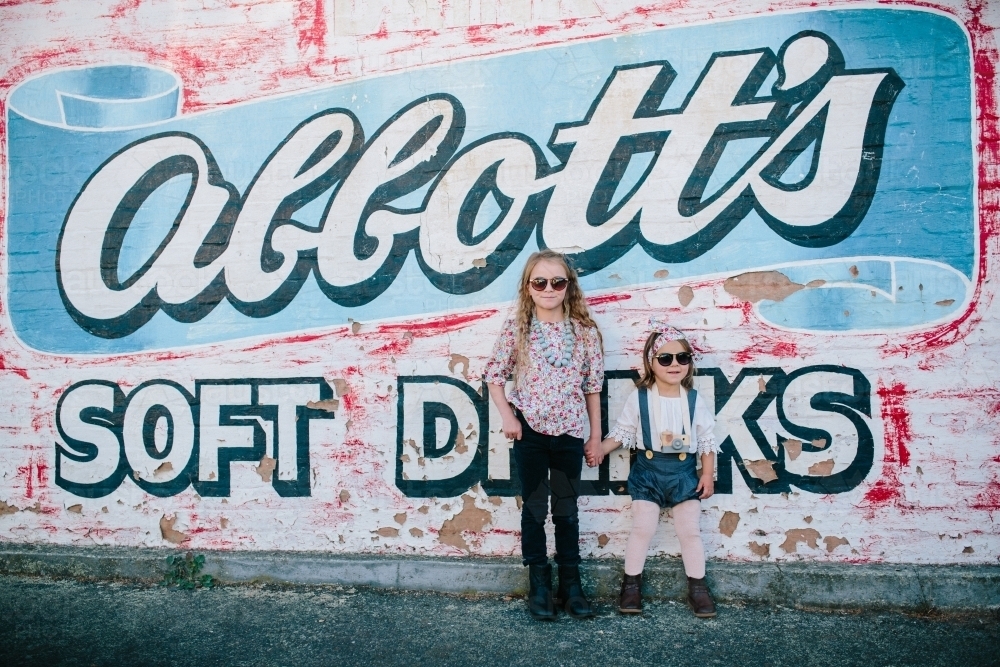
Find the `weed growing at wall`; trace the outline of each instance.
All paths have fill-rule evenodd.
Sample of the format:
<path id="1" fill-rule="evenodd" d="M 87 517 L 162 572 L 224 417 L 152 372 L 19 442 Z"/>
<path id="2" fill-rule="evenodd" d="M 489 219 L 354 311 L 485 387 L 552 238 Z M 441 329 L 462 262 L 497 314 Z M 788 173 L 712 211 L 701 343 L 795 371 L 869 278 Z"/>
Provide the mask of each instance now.
<path id="1" fill-rule="evenodd" d="M 211 574 L 201 574 L 205 561 L 205 556 L 201 554 L 195 555 L 190 551 L 184 555 L 176 554 L 167 557 L 166 561 L 168 568 L 161 583 L 164 586 L 176 586 L 183 589 L 190 590 L 201 588 L 213 588 L 217 582 Z"/>

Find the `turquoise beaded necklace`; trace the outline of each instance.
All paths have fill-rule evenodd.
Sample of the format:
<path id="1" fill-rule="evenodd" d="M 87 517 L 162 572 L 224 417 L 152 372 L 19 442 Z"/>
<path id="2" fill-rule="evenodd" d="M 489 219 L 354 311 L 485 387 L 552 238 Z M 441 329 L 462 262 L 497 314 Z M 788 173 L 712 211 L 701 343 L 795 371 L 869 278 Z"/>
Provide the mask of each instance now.
<path id="1" fill-rule="evenodd" d="M 563 330 L 561 339 L 558 345 L 552 343 L 541 324 L 539 320 L 535 319 L 532 324 L 532 328 L 538 331 L 541 343 L 541 355 L 552 365 L 557 368 L 565 367 L 570 365 L 575 341 L 575 336 L 568 320 L 563 320 Z"/>

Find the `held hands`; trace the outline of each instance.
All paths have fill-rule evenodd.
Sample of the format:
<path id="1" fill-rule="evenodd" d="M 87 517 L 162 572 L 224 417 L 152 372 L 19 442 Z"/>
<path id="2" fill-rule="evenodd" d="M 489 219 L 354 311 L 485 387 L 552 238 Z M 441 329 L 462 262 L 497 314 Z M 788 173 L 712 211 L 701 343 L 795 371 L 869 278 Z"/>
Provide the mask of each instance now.
<path id="1" fill-rule="evenodd" d="M 714 486 L 713 471 L 709 470 L 702 473 L 695 491 L 700 493 L 700 499 L 706 499 L 710 497 L 714 494 Z"/>
<path id="2" fill-rule="evenodd" d="M 585 443 L 584 452 L 586 462 L 589 467 L 595 467 L 600 465 L 604 459 L 605 453 L 602 446 L 602 440 L 598 437 L 592 437 Z"/>
<path id="3" fill-rule="evenodd" d="M 520 422 L 512 412 L 509 416 L 504 416 L 502 419 L 502 433 L 510 440 L 520 440 L 522 435 L 522 427 Z"/>

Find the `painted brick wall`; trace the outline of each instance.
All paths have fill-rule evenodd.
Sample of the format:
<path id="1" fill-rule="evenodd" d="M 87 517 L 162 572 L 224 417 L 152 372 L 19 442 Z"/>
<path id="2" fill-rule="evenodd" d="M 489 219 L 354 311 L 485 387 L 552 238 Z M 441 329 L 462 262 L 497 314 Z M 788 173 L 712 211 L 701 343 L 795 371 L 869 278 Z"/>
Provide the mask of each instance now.
<path id="1" fill-rule="evenodd" d="M 568 252 L 579 270 L 606 348 L 605 422 L 613 423 L 631 386 L 649 315 L 665 315 L 689 334 L 698 352 L 697 388 L 716 408 L 721 455 L 717 495 L 702 504 L 708 555 L 728 559 L 986 563 L 1000 554 L 1000 402 L 996 289 L 998 242 L 996 11 L 985 3 L 683 2 L 481 0 L 363 3 L 358 0 L 10 1 L 0 3 L 0 88 L 3 182 L 0 199 L 0 540 L 13 542 L 451 555 L 518 554 L 519 504 L 509 450 L 480 379 L 527 254 L 542 245 Z M 583 552 L 592 557 L 622 556 L 628 532 L 627 456 L 617 454 L 586 475 L 580 509 Z M 660 530 L 655 549 L 678 553 L 672 530 Z"/>

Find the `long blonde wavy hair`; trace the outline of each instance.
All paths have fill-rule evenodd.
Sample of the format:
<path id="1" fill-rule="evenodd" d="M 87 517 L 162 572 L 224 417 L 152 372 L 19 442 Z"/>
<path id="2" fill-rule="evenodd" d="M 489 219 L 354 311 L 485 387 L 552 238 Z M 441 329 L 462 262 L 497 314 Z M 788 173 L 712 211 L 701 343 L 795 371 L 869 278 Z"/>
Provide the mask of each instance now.
<path id="1" fill-rule="evenodd" d="M 530 255 L 522 272 L 516 302 L 515 324 L 516 360 L 514 372 L 514 383 L 518 385 L 525 369 L 529 366 L 528 342 L 530 338 L 530 331 L 534 316 L 534 302 L 531 297 L 529 279 L 534 268 L 539 262 L 546 261 L 561 264 L 569 281 L 563 303 L 563 311 L 574 331 L 574 347 L 578 336 L 578 326 L 591 327 L 597 332 L 598 340 L 603 352 L 603 340 L 600 331 L 591 315 L 578 280 L 577 274 L 564 254 L 549 250 L 541 250 Z"/>

